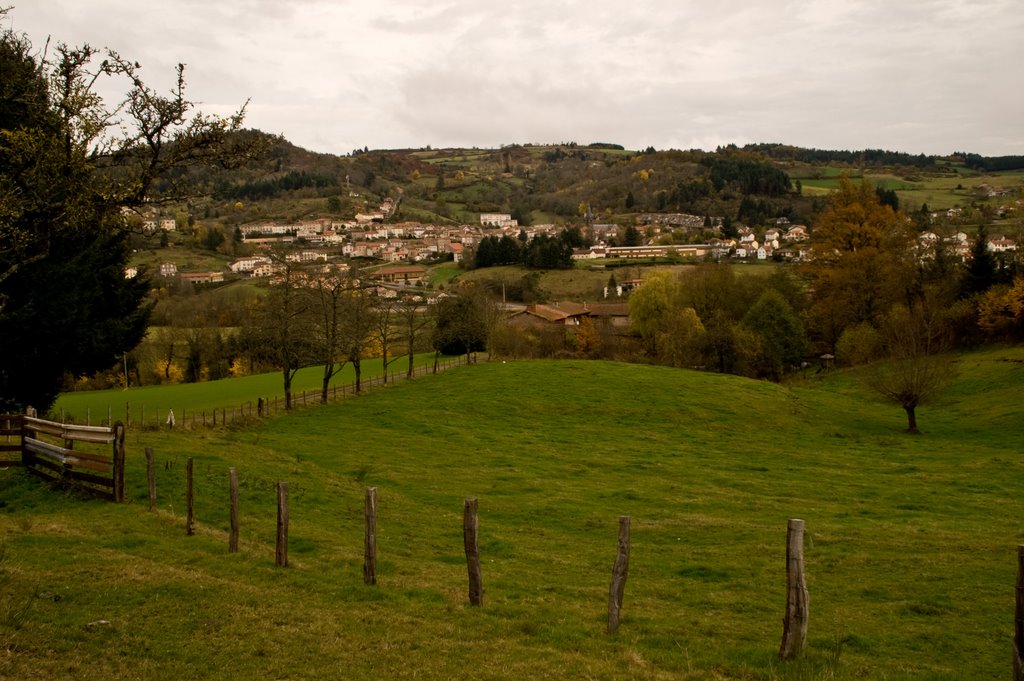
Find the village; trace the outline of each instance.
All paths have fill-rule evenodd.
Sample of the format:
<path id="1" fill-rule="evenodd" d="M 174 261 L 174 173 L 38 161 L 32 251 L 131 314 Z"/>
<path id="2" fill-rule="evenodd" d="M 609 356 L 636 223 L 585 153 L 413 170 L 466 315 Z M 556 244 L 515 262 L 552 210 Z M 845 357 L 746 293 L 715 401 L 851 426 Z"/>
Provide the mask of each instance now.
<path id="1" fill-rule="evenodd" d="M 342 261 L 365 258 L 382 264 L 372 275 L 382 283 L 422 284 L 428 272 L 423 263 L 451 260 L 458 264 L 470 258 L 483 238 L 509 236 L 524 241 L 543 235 L 556 237 L 565 226 L 553 224 L 522 226 L 508 213 L 480 213 L 479 224 L 443 225 L 407 221 L 391 222 L 397 206 L 395 199 L 385 198 L 375 212 L 357 214 L 352 221 L 339 221 L 326 218 L 289 223 L 279 222 L 259 222 L 239 227 L 240 238 L 251 254 L 236 258 L 221 271 L 181 271 L 178 264 L 169 260 L 160 264 L 159 276 L 197 284 L 222 282 L 229 278 L 271 278 L 286 265 L 272 258 L 271 251 L 286 253 L 285 262 L 306 263 L 333 262 L 346 267 Z M 673 243 L 677 234 L 721 233 L 722 219 L 676 213 L 639 214 L 635 221 L 643 243 L 634 246 L 612 245 L 622 241 L 622 226 L 612 223 L 587 225 L 586 234 L 593 245 L 573 250 L 573 261 L 665 259 L 798 262 L 810 259 L 808 227 L 779 217 L 768 228 L 737 227 L 735 238 L 709 238 L 706 243 Z M 918 238 L 920 258 L 931 258 L 941 245 L 948 254 L 962 261 L 970 258 L 971 240 L 967 233 L 959 230 L 943 238 L 933 231 L 922 231 Z M 176 231 L 175 219 L 150 217 L 142 223 L 145 233 Z M 998 235 L 988 240 L 987 247 L 993 253 L 1015 252 L 1019 246 L 1014 240 Z M 957 218 L 959 208 L 931 215 L 931 221 Z M 137 267 L 126 270 L 128 279 L 138 275 Z"/>

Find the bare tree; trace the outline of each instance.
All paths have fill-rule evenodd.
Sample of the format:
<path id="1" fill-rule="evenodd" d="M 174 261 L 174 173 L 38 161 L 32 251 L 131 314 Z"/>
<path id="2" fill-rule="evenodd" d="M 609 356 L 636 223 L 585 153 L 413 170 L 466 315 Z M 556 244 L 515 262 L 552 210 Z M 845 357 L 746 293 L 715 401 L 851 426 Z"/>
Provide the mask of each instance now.
<path id="1" fill-rule="evenodd" d="M 373 293 L 371 287 L 360 284 L 349 291 L 345 298 L 345 323 L 343 327 L 342 348 L 348 360 L 353 366 L 355 374 L 355 389 L 357 393 L 361 391 L 361 364 L 362 356 L 372 336 L 374 325 Z"/>
<path id="2" fill-rule="evenodd" d="M 916 416 L 916 408 L 928 403 L 941 393 L 955 375 L 956 371 L 948 355 L 941 354 L 948 348 L 943 330 L 927 304 L 910 309 L 904 306 L 895 306 L 884 319 L 882 332 L 887 345 L 888 357 L 869 368 L 866 379 L 870 388 L 887 399 L 900 405 L 906 413 L 908 421 L 907 433 L 919 434 Z"/>
<path id="3" fill-rule="evenodd" d="M 429 327 L 433 320 L 432 316 L 425 311 L 422 297 L 417 294 L 405 293 L 399 297 L 397 304 L 397 311 L 399 319 L 399 325 L 406 341 L 408 362 L 407 371 L 407 378 L 412 378 L 415 370 L 414 363 L 417 342 L 422 331 Z"/>
<path id="4" fill-rule="evenodd" d="M 275 258 L 279 268 L 264 306 L 260 327 L 260 334 L 265 357 L 282 372 L 286 409 L 292 409 L 292 381 L 299 369 L 309 364 L 315 356 L 312 338 L 312 309 L 307 277 L 297 264 Z"/>
<path id="5" fill-rule="evenodd" d="M 318 360 L 323 366 L 321 393 L 321 403 L 327 403 L 328 399 L 330 382 L 344 367 L 348 362 L 348 350 L 346 346 L 346 311 L 350 298 L 359 285 L 358 279 L 349 271 L 336 268 L 331 268 L 313 277 L 310 286 L 313 301 L 314 333 L 315 352 Z"/>
<path id="6" fill-rule="evenodd" d="M 395 323 L 398 310 L 398 296 L 395 292 L 388 290 L 382 293 L 378 291 L 373 300 L 373 318 L 374 334 L 380 345 L 382 357 L 383 383 L 388 383 L 388 366 L 401 356 L 389 357 L 396 334 Z"/>

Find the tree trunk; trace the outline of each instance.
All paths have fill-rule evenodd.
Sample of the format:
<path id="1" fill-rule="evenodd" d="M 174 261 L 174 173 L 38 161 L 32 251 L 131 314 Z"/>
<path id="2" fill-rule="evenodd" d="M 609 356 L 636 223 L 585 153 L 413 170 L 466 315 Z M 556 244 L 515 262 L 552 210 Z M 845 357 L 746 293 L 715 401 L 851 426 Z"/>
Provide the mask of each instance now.
<path id="1" fill-rule="evenodd" d="M 360 358 L 356 357 L 352 359 L 353 367 L 354 365 L 355 379 L 355 391 L 357 394 L 361 392 L 361 362 Z"/>
<path id="2" fill-rule="evenodd" d="M 915 406 L 905 406 L 904 407 L 908 420 L 908 427 L 907 432 L 913 434 L 918 434 L 919 432 L 916 420 Z"/>
<path id="3" fill-rule="evenodd" d="M 332 362 L 325 365 L 322 382 L 321 397 L 321 401 L 324 405 L 328 403 L 329 389 L 329 384 L 334 372 L 334 363 Z"/>
<path id="4" fill-rule="evenodd" d="M 382 359 L 383 379 L 383 383 L 386 385 L 388 381 L 388 348 L 386 344 L 382 344 Z"/>
<path id="5" fill-rule="evenodd" d="M 285 410 L 291 410 L 292 406 L 292 394 L 291 389 L 292 375 L 289 369 L 283 369 L 283 383 L 285 402 Z"/>

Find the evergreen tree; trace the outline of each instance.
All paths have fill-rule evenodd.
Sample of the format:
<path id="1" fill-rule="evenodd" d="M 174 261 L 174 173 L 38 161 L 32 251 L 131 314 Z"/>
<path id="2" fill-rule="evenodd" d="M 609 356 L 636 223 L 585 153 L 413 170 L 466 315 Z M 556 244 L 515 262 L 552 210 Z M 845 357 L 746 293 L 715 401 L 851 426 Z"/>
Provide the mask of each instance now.
<path id="1" fill-rule="evenodd" d="M 640 233 L 634 225 L 628 225 L 625 229 L 623 236 L 623 246 L 639 246 L 642 242 L 642 238 Z"/>
<path id="2" fill-rule="evenodd" d="M 90 47 L 57 46 L 52 61 L 36 57 L 27 39 L 6 29 L 0 36 L 0 335 L 0 411 L 20 411 L 29 405 L 44 413 L 56 399 L 64 375 L 78 376 L 106 369 L 134 347 L 145 335 L 150 309 L 145 303 L 148 285 L 145 275 L 126 280 L 124 271 L 130 257 L 129 234 L 121 209 L 147 204 L 158 181 L 166 194 L 180 198 L 186 173 L 176 172 L 206 160 L 229 160 L 230 133 L 240 128 L 242 113 L 227 121 L 203 116 L 190 117 L 191 104 L 183 95 L 183 66 L 178 68 L 178 88 L 165 97 L 143 85 L 137 64 L 109 52 L 100 66 L 90 65 L 97 53 Z M 124 106 L 110 112 L 93 90 L 99 78 L 124 75 L 133 84 Z M 108 127 L 120 133 L 110 139 Z"/>
<path id="3" fill-rule="evenodd" d="M 983 223 L 979 228 L 971 252 L 971 259 L 966 268 L 961 284 L 961 297 L 967 297 L 984 292 L 997 282 L 998 275 L 996 259 L 988 248 L 987 228 Z"/>

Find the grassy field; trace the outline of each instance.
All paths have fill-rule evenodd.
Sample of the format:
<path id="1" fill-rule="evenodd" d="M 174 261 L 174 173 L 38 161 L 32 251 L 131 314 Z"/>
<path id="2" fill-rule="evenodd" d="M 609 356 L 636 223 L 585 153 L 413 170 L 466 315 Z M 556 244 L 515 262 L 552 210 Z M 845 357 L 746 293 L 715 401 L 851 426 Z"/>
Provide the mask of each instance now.
<path id="1" fill-rule="evenodd" d="M 81 423 L 105 423 L 109 412 L 114 421 L 127 421 L 126 410 L 130 410 L 133 422 L 141 421 L 144 413 L 146 424 L 155 423 L 159 415 L 166 417 L 168 409 L 174 409 L 179 420 L 183 414 L 254 405 L 260 397 L 273 402 L 275 398 L 283 401 L 283 378 L 281 372 L 275 372 L 206 382 L 134 387 L 126 390 L 81 391 L 61 394 L 51 412 L 55 417 L 63 414 L 66 420 Z M 293 395 L 298 395 L 306 391 L 319 393 L 322 383 L 322 367 L 308 367 L 298 371 L 292 382 Z M 383 376 L 382 360 L 377 358 L 363 361 L 361 375 L 363 382 Z M 349 363 L 331 380 L 331 386 L 351 387 L 355 379 L 354 367 Z M 408 366 L 408 359 L 403 357 L 389 365 L 389 374 L 404 377 Z M 414 366 L 418 368 L 432 365 L 434 360 L 433 352 L 416 356 Z"/>
<path id="2" fill-rule="evenodd" d="M 902 206 L 916 209 L 925 204 L 932 210 L 943 210 L 956 206 L 965 207 L 980 199 L 976 190 L 982 183 L 1008 190 L 1016 197 L 1024 184 L 1024 173 L 1017 171 L 998 173 L 980 173 L 956 167 L 957 173 L 938 174 L 904 177 L 883 173 L 868 173 L 864 176 L 871 183 L 896 191 Z M 803 190 L 807 195 L 824 195 L 839 187 L 839 169 L 829 168 L 819 177 L 800 177 Z M 981 199 L 996 205 L 1012 200 L 1005 197 L 996 197 L 991 199 Z M 860 178 L 860 173 L 850 172 L 850 176 Z"/>
<path id="3" fill-rule="evenodd" d="M 956 358 L 960 376 L 941 403 L 918 411 L 923 436 L 905 436 L 902 410 L 874 399 L 851 374 L 809 375 L 787 386 L 657 367 L 582 361 L 490 363 L 464 367 L 326 407 L 305 410 L 246 429 L 128 433 L 128 505 L 110 505 L 51 490 L 18 470 L 0 470 L 0 679 L 362 679 L 534 678 L 991 680 L 1009 676 L 1016 546 L 1024 541 L 1021 522 L 1024 348 L 986 351 Z M 804 661 L 782 665 L 777 658 L 784 602 L 786 521 L 805 518 L 810 610 L 809 648 Z M 603 633 L 619 515 L 633 517 L 632 552 L 621 627 L 615 636 Z M 466 497 L 479 497 L 485 607 L 468 607 L 460 514 Z M 362 585 L 363 497 L 366 486 L 378 487 L 379 585 Z M 274 569 L 275 493 L 277 480 L 290 483 L 290 568 Z M 227 554 L 227 467 L 236 466 L 242 481 L 241 553 Z M 198 533 L 184 535 L 183 478 L 187 456 L 196 459 Z M 159 510 L 147 511 L 142 450 L 156 449 Z"/>

